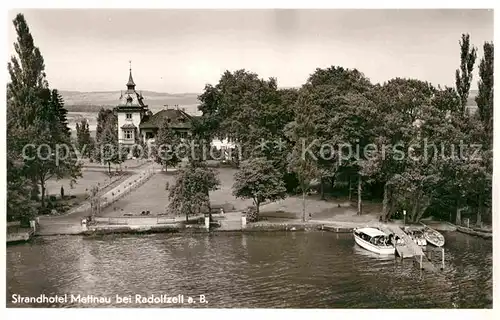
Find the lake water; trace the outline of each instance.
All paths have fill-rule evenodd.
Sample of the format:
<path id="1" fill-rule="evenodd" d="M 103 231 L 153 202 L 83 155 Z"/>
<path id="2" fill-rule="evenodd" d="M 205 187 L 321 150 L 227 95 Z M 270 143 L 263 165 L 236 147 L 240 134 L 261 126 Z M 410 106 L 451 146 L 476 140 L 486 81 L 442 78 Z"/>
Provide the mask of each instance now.
<path id="1" fill-rule="evenodd" d="M 247 234 L 201 234 L 118 235 L 89 238 L 70 236 L 38 238 L 31 243 L 7 246 L 7 307 L 106 307 L 113 306 L 150 307 L 271 308 L 492 308 L 492 241 L 457 233 L 446 233 L 446 269 L 440 273 L 421 272 L 409 258 L 402 263 L 392 257 L 381 258 L 357 247 L 351 234 L 338 234 L 326 232 L 263 232 Z M 12 294 L 31 297 L 62 295 L 108 297 L 112 302 L 94 303 L 77 302 L 34 304 L 13 304 Z M 135 304 L 135 294 L 144 296 L 157 295 L 195 297 L 197 303 L 199 295 L 204 295 L 207 303 L 177 305 L 148 303 Z M 131 296 L 133 304 L 116 304 L 115 296 Z"/>

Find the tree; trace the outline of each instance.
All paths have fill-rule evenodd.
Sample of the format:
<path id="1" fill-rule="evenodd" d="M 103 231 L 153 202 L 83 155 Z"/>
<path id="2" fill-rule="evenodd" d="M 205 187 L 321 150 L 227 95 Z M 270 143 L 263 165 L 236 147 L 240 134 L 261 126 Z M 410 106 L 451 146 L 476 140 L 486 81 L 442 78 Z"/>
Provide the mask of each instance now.
<path id="1" fill-rule="evenodd" d="M 486 42 L 483 47 L 484 51 L 484 56 L 481 60 L 479 68 L 478 94 L 475 99 L 478 107 L 478 112 L 484 132 L 485 152 L 483 155 L 484 179 L 480 179 L 481 183 L 478 199 L 478 206 L 476 224 L 481 226 L 483 211 L 483 207 L 485 204 L 491 209 L 491 187 L 493 169 L 492 162 L 492 151 L 491 153 L 493 138 L 493 116 L 494 82 L 494 44 Z"/>
<path id="2" fill-rule="evenodd" d="M 155 148 L 156 162 L 162 165 L 166 172 L 168 166 L 176 166 L 181 160 L 179 155 L 181 142 L 179 138 L 175 133 L 171 127 L 166 118 L 161 124 L 159 128 L 158 133 L 155 140 Z"/>
<path id="3" fill-rule="evenodd" d="M 489 145 L 491 145 L 493 136 L 493 114 L 494 80 L 494 48 L 493 43 L 486 42 L 483 47 L 484 51 L 484 56 L 481 60 L 479 67 L 479 75 L 480 79 L 478 82 L 478 94 L 475 99 L 478 107 L 478 112 L 485 131 L 485 136 Z"/>
<path id="4" fill-rule="evenodd" d="M 252 199 L 257 211 L 258 216 L 260 212 L 259 207 L 265 200 L 274 201 L 285 198 L 286 192 L 285 184 L 282 179 L 282 174 L 276 169 L 271 161 L 262 157 L 260 158 L 254 158 L 241 162 L 240 170 L 235 173 L 235 182 L 233 186 L 233 195 L 239 198 L 248 199 Z"/>
<path id="5" fill-rule="evenodd" d="M 289 129 L 296 130 L 292 135 L 296 150 L 295 154 L 299 156 L 300 144 L 302 137 L 309 142 L 302 147 L 307 148 L 312 142 L 315 145 L 307 149 L 313 151 L 314 157 L 308 160 L 295 158 L 296 168 L 301 170 L 303 178 L 305 172 L 314 173 L 318 175 L 309 179 L 319 179 L 321 188 L 321 196 L 324 200 L 324 183 L 329 180 L 332 187 L 337 177 L 346 177 L 350 180 L 350 175 L 341 175 L 348 172 L 358 176 L 358 213 L 361 214 L 361 195 L 363 179 L 359 160 L 353 152 L 355 147 L 364 147 L 371 139 L 371 131 L 372 124 L 377 117 L 374 104 L 369 98 L 368 94 L 373 86 L 362 73 L 355 69 L 345 69 L 341 67 L 332 66 L 326 69 L 317 69 L 309 78 L 307 82 L 301 89 L 295 108 L 295 121 L 291 122 Z M 305 183 L 308 179 L 300 179 Z M 348 150 L 346 154 L 345 146 Z"/>
<path id="6" fill-rule="evenodd" d="M 424 115 L 426 106 L 432 105 L 436 90 L 431 84 L 415 79 L 394 78 L 380 86 L 374 87 L 370 95 L 376 106 L 375 111 L 380 118 L 376 120 L 377 125 L 371 127 L 373 140 L 376 145 L 385 148 L 375 153 L 375 155 L 363 163 L 365 175 L 369 176 L 374 180 L 381 181 L 384 189 L 383 208 L 382 215 L 384 219 L 389 219 L 399 205 L 409 210 L 407 203 L 415 203 L 416 200 L 407 200 L 406 196 L 412 196 L 411 192 L 400 193 L 398 187 L 409 189 L 423 186 L 418 180 L 410 177 L 416 176 L 413 172 L 419 172 L 418 167 L 423 168 L 424 164 L 412 161 L 408 154 L 408 149 L 412 143 L 421 143 L 424 136 L 417 139 L 419 130 L 418 126 Z M 442 110 L 440 114 L 443 120 L 446 112 Z M 426 173 L 422 172 L 417 176 L 426 177 Z"/>
<path id="7" fill-rule="evenodd" d="M 196 122 L 200 133 L 194 135 L 199 142 L 209 147 L 209 142 L 216 138 L 222 139 L 227 138 L 236 144 L 236 156 L 232 153 L 234 162 L 239 165 L 242 160 L 257 157 L 264 157 L 273 162 L 274 166 L 279 170 L 288 190 L 293 191 L 297 185 L 296 173 L 288 171 L 287 157 L 292 145 L 285 135 L 285 126 L 295 118 L 295 105 L 298 95 L 298 89 L 278 89 L 276 78 L 260 79 L 257 74 L 244 70 L 238 70 L 233 72 L 226 71 L 215 86 L 207 85 L 203 93 L 198 97 L 201 102 L 198 108 L 203 114 Z"/>
<path id="8" fill-rule="evenodd" d="M 318 140 L 318 131 L 325 127 L 318 126 L 319 122 L 325 122 L 322 120 L 323 114 L 317 105 L 310 102 L 311 97 L 306 89 L 302 88 L 297 101 L 297 107 L 296 118 L 290 123 L 286 127 L 285 131 L 288 139 L 291 141 L 292 149 L 288 157 L 288 171 L 296 173 L 302 195 L 302 220 L 306 221 L 306 194 L 310 187 L 311 181 L 319 176 L 318 156 L 321 144 Z"/>
<path id="9" fill-rule="evenodd" d="M 101 196 L 99 188 L 96 184 L 90 188 L 89 193 L 90 202 L 91 208 L 91 214 L 92 218 L 100 214 L 101 208 Z"/>
<path id="10" fill-rule="evenodd" d="M 186 218 L 186 222 L 189 221 L 189 216 L 191 216 L 199 213 L 208 206 L 210 201 L 209 196 L 209 191 L 216 190 L 220 183 L 220 182 L 215 171 L 205 167 L 188 166 L 188 167 L 180 169 L 177 174 L 175 184 L 171 187 L 167 185 L 169 203 L 168 206 L 168 210 L 175 215 L 184 215 Z"/>
<path id="11" fill-rule="evenodd" d="M 7 221 L 21 221 L 25 222 L 31 220 L 36 214 L 36 203 L 31 198 L 31 194 L 33 185 L 29 180 L 25 178 L 22 171 L 23 165 L 23 160 L 20 154 L 16 153 L 14 148 L 8 146 L 7 149 Z M 10 139 L 8 134 L 8 144 Z"/>
<path id="12" fill-rule="evenodd" d="M 41 207 L 45 208 L 45 184 L 47 180 L 53 177 L 57 178 L 68 177 L 75 179 L 81 175 L 80 168 L 74 153 L 69 147 L 70 139 L 69 129 L 67 125 L 66 112 L 62 98 L 56 90 L 51 91 L 45 78 L 43 58 L 39 50 L 35 45 L 27 24 L 22 14 L 18 14 L 14 20 L 14 24 L 17 34 L 17 41 L 14 46 L 17 55 L 11 57 L 8 67 L 11 80 L 7 86 L 7 102 L 8 131 L 11 135 L 9 144 L 13 156 L 21 154 L 22 150 L 31 143 L 34 147 L 24 154 L 22 173 L 35 186 L 41 188 Z"/>
<path id="13" fill-rule="evenodd" d="M 122 163 L 125 160 L 126 154 L 118 143 L 117 133 L 114 121 L 108 121 L 104 129 L 98 142 L 99 153 L 99 159 L 104 163 L 108 164 L 108 171 L 111 175 L 111 163 L 116 164 Z"/>
<path id="14" fill-rule="evenodd" d="M 57 89 L 53 89 L 51 92 L 51 104 L 53 107 L 54 111 L 57 115 L 59 119 L 59 123 L 61 124 L 60 133 L 64 140 L 69 140 L 71 135 L 71 131 L 68 125 L 67 115 L 68 111 L 66 109 L 64 105 L 64 101 L 62 97 L 59 93 Z"/>
<path id="15" fill-rule="evenodd" d="M 89 126 L 88 122 L 86 119 L 82 119 L 80 123 L 81 124 L 76 123 L 77 143 L 78 148 L 79 148 L 85 157 L 85 155 L 90 155 L 91 148 L 92 148 L 91 144 L 91 140 Z"/>
<path id="16" fill-rule="evenodd" d="M 11 81 L 8 85 L 8 90 L 11 96 L 20 100 L 25 97 L 26 89 L 43 88 L 47 88 L 48 84 L 44 70 L 45 66 L 44 61 L 39 49 L 34 45 L 34 41 L 26 21 L 23 14 L 18 14 L 13 22 L 17 35 L 17 42 L 14 43 L 14 48 L 18 57 L 12 55 L 11 60 L 8 64 L 8 70 L 10 75 Z"/>
<path id="17" fill-rule="evenodd" d="M 212 138 L 220 135 L 224 135 L 225 133 L 221 131 L 222 119 L 220 115 L 220 109 L 218 96 L 220 95 L 219 90 L 211 85 L 207 84 L 205 87 L 204 92 L 197 99 L 202 103 L 198 106 L 198 110 L 202 112 L 202 116 L 196 119 L 196 128 L 199 129 L 197 132 L 212 137 Z"/>
<path id="18" fill-rule="evenodd" d="M 460 102 L 459 117 L 465 117 L 466 115 L 467 101 L 473 77 L 472 73 L 477 56 L 477 49 L 470 44 L 470 34 L 463 34 L 460 43 L 460 69 L 457 69 L 455 75 L 457 92 L 460 98 Z M 456 222 L 457 224 L 461 224 L 461 218 L 462 204 L 461 199 L 457 199 Z"/>
<path id="19" fill-rule="evenodd" d="M 376 127 L 380 124 L 379 119 L 380 115 L 376 111 L 376 107 L 366 94 L 354 93 L 348 93 L 333 100 L 335 106 L 335 115 L 330 120 L 328 126 L 333 129 L 331 135 L 339 146 L 337 151 L 340 155 L 335 158 L 333 165 L 330 162 L 331 173 L 336 174 L 342 171 L 349 171 L 356 174 L 358 185 L 357 189 L 358 199 L 358 214 L 362 215 L 362 195 L 364 180 L 373 174 L 366 158 L 371 156 L 367 147 L 374 147 L 373 143 L 375 136 Z M 348 146 L 346 150 L 341 146 Z"/>
<path id="20" fill-rule="evenodd" d="M 226 71 L 221 78 L 216 86 L 207 85 L 205 91 L 200 97 L 201 104 L 198 109 L 203 112 L 202 123 L 211 137 L 227 138 L 236 143 L 241 149 L 243 159 L 249 159 L 257 152 L 260 157 L 262 152 L 272 153 L 266 150 L 264 142 L 269 142 L 273 140 L 273 128 L 280 129 L 276 125 L 281 119 L 272 116 L 279 110 L 280 96 L 278 92 L 276 79 L 272 78 L 268 80 L 260 79 L 257 74 L 243 70 L 232 72 Z"/>
<path id="21" fill-rule="evenodd" d="M 470 45 L 470 34 L 462 34 L 460 44 L 461 56 L 460 69 L 457 69 L 455 75 L 456 83 L 456 87 L 458 94 L 460 98 L 460 107 L 459 111 L 460 115 L 464 115 L 466 111 L 467 100 L 469 95 L 469 92 L 473 77 L 472 73 L 477 56 L 477 49 L 473 46 Z"/>
<path id="22" fill-rule="evenodd" d="M 94 146 L 94 157 L 96 161 L 104 161 L 103 157 L 103 152 L 101 149 L 102 146 L 107 145 L 108 141 L 115 144 L 114 149 L 118 150 L 118 130 L 117 117 L 112 110 L 101 108 L 99 111 L 97 118 L 96 136 Z M 104 133 L 107 129 L 108 131 L 106 135 L 104 138 Z M 111 149 L 108 148 L 106 152 L 110 153 Z M 118 158 L 114 159 L 118 161 Z"/>
<path id="23" fill-rule="evenodd" d="M 117 120 L 116 115 L 113 114 L 113 110 L 101 108 L 98 113 L 97 119 L 96 132 L 96 136 L 94 140 L 99 141 L 101 136 L 106 126 L 106 124 L 111 118 L 113 122 L 115 119 L 117 123 Z"/>

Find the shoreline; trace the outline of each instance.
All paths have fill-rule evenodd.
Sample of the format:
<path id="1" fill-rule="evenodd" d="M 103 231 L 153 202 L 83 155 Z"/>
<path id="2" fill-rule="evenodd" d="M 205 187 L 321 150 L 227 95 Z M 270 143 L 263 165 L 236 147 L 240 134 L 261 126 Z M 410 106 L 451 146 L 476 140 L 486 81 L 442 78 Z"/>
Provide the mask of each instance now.
<path id="1" fill-rule="evenodd" d="M 186 233 L 190 234 L 195 233 L 213 234 L 222 233 L 243 233 L 266 232 L 274 232 L 321 231 L 337 233 L 350 233 L 357 227 L 364 227 L 367 225 L 358 223 L 332 221 L 330 224 L 325 221 L 312 221 L 300 222 L 296 221 L 282 222 L 275 222 L 263 221 L 265 222 L 248 223 L 245 228 L 225 229 L 220 229 L 217 227 L 207 230 L 205 226 L 201 224 L 188 224 L 182 222 L 158 225 L 111 225 L 91 226 L 86 230 L 82 230 L 78 232 L 55 232 L 51 234 L 35 234 L 32 238 L 23 242 L 27 242 L 33 238 L 69 235 L 91 237 L 104 235 L 121 234 L 145 234 L 168 233 L 177 233 L 181 234 Z M 455 230 L 445 230 L 448 232 L 459 232 L 468 234 L 472 236 L 478 236 L 485 239 L 492 239 L 491 235 L 482 235 L 465 232 L 460 227 Z M 375 226 L 376 227 L 388 224 L 380 224 Z"/>

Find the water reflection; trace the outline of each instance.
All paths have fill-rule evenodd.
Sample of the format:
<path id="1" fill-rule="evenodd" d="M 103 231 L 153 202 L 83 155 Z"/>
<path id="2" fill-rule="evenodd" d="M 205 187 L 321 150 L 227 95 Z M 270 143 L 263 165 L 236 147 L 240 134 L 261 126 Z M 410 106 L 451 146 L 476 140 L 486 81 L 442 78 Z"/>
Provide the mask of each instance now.
<path id="1" fill-rule="evenodd" d="M 386 261 L 392 261 L 395 259 L 395 255 L 381 255 L 362 248 L 356 244 L 354 244 L 353 248 L 354 254 L 377 260 Z"/>
<path id="2" fill-rule="evenodd" d="M 326 232 L 269 232 L 271 233 L 174 235 L 120 236 L 108 236 L 97 238 L 65 237 L 40 238 L 31 243 L 7 247 L 7 304 L 12 308 L 11 295 L 15 293 L 27 296 L 46 294 L 73 294 L 106 296 L 123 295 L 180 294 L 197 296 L 204 293 L 209 301 L 209 305 L 189 305 L 189 307 L 209 307 L 352 308 L 474 308 L 491 307 L 492 287 L 492 245 L 490 241 L 455 233 L 446 234 L 446 269 L 436 274 L 425 272 L 414 266 L 411 259 L 396 262 L 394 257 L 376 255 L 355 245 L 352 235 Z M 104 305 L 76 303 L 68 306 L 88 307 Z M 133 307 L 143 307 L 148 305 L 129 304 Z"/>

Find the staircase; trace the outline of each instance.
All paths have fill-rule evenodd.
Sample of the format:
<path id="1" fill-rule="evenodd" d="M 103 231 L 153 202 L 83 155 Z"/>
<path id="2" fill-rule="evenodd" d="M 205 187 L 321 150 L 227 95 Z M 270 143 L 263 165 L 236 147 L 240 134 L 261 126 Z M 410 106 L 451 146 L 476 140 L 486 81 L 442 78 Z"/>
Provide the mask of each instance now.
<path id="1" fill-rule="evenodd" d="M 226 214 L 217 218 L 217 220 L 220 224 L 220 227 L 216 229 L 218 230 L 216 231 L 238 231 L 242 230 L 242 223 L 241 219 L 242 215 L 241 212 L 227 212 Z"/>

